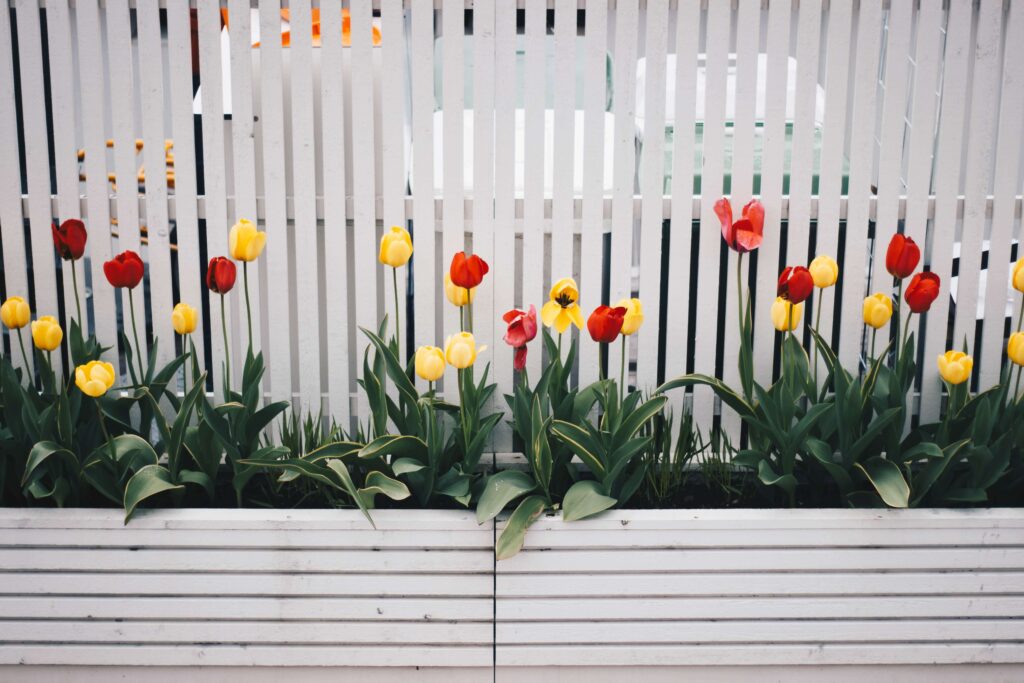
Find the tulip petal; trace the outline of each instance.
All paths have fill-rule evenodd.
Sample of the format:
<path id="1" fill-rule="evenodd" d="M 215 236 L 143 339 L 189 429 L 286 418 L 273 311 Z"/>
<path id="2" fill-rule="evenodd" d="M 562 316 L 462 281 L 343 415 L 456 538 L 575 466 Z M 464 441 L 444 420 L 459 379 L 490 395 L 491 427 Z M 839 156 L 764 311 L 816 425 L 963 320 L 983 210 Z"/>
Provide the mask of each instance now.
<path id="1" fill-rule="evenodd" d="M 565 309 L 572 323 L 575 324 L 578 329 L 582 329 L 584 325 L 584 320 L 581 309 L 578 304 L 573 304 Z"/>
<path id="2" fill-rule="evenodd" d="M 562 310 L 560 305 L 553 301 L 548 301 L 542 306 L 541 313 L 541 320 L 545 326 L 550 327 L 555 324 L 556 319 L 558 318 Z"/>

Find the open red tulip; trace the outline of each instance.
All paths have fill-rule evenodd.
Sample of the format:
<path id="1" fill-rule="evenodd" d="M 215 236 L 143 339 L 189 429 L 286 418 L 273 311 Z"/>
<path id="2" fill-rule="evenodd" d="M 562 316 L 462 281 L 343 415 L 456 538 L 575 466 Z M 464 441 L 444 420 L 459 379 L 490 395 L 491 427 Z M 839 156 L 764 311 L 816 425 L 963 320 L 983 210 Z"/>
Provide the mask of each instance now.
<path id="1" fill-rule="evenodd" d="M 509 325 L 503 340 L 514 348 L 514 357 L 513 368 L 518 371 L 525 367 L 527 355 L 527 343 L 535 338 L 538 329 L 536 309 L 532 304 L 528 311 L 517 309 L 512 309 L 503 314 L 503 320 Z"/>
<path id="2" fill-rule="evenodd" d="M 88 235 L 83 222 L 78 219 L 67 219 L 58 226 L 55 224 L 51 226 L 54 244 L 62 260 L 77 260 L 83 256 Z"/>
<path id="3" fill-rule="evenodd" d="M 920 314 L 929 310 L 932 303 L 937 299 L 940 292 L 940 277 L 933 272 L 921 272 L 914 276 L 904 293 L 904 297 L 912 312 Z"/>
<path id="4" fill-rule="evenodd" d="M 142 260 L 137 253 L 127 250 L 116 256 L 111 260 L 104 263 L 103 267 L 104 273 L 109 283 L 115 287 L 132 289 L 140 283 L 143 277 L 145 268 Z"/>
<path id="5" fill-rule="evenodd" d="M 594 310 L 587 321 L 587 327 L 593 340 L 600 343 L 610 343 L 616 340 L 621 330 L 626 312 L 626 307 L 610 307 L 606 305 L 601 305 Z"/>
<path id="6" fill-rule="evenodd" d="M 764 207 L 758 200 L 752 200 L 743 207 L 740 219 L 734 222 L 730 200 L 721 197 L 714 205 L 714 209 L 720 220 L 723 238 L 729 248 L 740 253 L 750 252 L 758 248 L 763 241 Z"/>
<path id="7" fill-rule="evenodd" d="M 781 297 L 795 305 L 803 302 L 810 296 L 814 289 L 814 280 L 807 268 L 800 266 L 786 267 L 780 276 L 778 281 L 777 296 Z"/>
<path id="8" fill-rule="evenodd" d="M 453 258 L 450 268 L 450 277 L 453 284 L 466 289 L 471 289 L 477 287 L 489 270 L 488 264 L 483 259 L 476 255 L 467 256 L 464 251 L 459 251 Z"/>

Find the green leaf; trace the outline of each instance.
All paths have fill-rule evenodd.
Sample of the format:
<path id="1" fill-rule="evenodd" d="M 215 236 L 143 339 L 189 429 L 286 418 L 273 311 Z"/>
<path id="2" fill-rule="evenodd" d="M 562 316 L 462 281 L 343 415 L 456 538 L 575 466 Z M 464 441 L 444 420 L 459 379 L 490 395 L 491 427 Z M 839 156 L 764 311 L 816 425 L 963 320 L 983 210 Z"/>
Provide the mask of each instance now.
<path id="1" fill-rule="evenodd" d="M 340 487 L 347 492 L 351 496 L 372 526 L 376 528 L 375 524 L 372 519 L 363 500 L 359 495 L 354 483 L 348 470 L 343 461 L 336 459 L 332 459 L 327 462 L 327 469 L 333 472 L 341 483 Z"/>
<path id="2" fill-rule="evenodd" d="M 761 459 L 758 463 L 758 476 L 760 481 L 767 486 L 777 486 L 791 496 L 794 492 L 798 483 L 794 475 L 790 474 L 778 474 L 773 468 L 767 459 Z"/>
<path id="3" fill-rule="evenodd" d="M 884 502 L 891 507 L 898 508 L 906 508 L 909 504 L 910 489 L 898 465 L 879 456 L 875 456 L 862 463 L 856 463 L 855 466 L 863 472 Z"/>
<path id="4" fill-rule="evenodd" d="M 536 485 L 532 478 L 523 472 L 512 470 L 505 470 L 488 477 L 484 484 L 480 497 L 477 503 L 476 516 L 478 523 L 482 523 L 494 517 L 512 501 L 522 495 L 534 490 Z"/>
<path id="5" fill-rule="evenodd" d="M 347 441 L 339 441 L 324 445 L 304 455 L 302 459 L 312 462 L 320 462 L 327 459 L 336 458 L 343 458 L 347 456 L 357 454 L 364 445 L 360 443 Z"/>
<path id="6" fill-rule="evenodd" d="M 913 479 L 914 493 L 913 505 L 917 505 L 922 501 L 934 484 L 963 447 L 969 443 L 970 439 L 965 439 L 952 444 L 941 450 L 941 457 L 932 459 L 923 467 Z"/>
<path id="7" fill-rule="evenodd" d="M 366 475 L 365 487 L 358 489 L 358 494 L 367 507 L 372 507 L 375 494 L 382 494 L 393 500 L 401 500 L 408 498 L 411 494 L 407 486 L 402 482 L 392 478 L 379 471 L 372 471 Z"/>
<path id="8" fill-rule="evenodd" d="M 70 473 L 78 470 L 78 460 L 71 451 L 52 441 L 42 441 L 35 444 L 28 455 L 22 479 L 22 486 L 26 485 L 36 470 L 45 463 L 54 462 L 64 466 Z"/>
<path id="9" fill-rule="evenodd" d="M 590 434 L 584 429 L 576 425 L 556 419 L 551 426 L 551 431 L 554 436 L 566 444 L 588 467 L 599 479 L 605 475 L 605 467 L 600 458 L 601 451 L 599 445 L 595 443 Z"/>
<path id="10" fill-rule="evenodd" d="M 617 447 L 622 445 L 634 436 L 639 429 L 661 412 L 668 400 L 665 395 L 657 395 L 633 410 L 622 421 L 615 433 L 614 446 Z M 639 394 L 632 394 L 638 397 Z"/>
<path id="11" fill-rule="evenodd" d="M 617 504 L 617 499 L 605 496 L 598 483 L 592 480 L 583 480 L 575 483 L 566 493 L 563 500 L 563 519 L 568 522 L 586 518 L 603 511 Z"/>
<path id="12" fill-rule="evenodd" d="M 656 393 L 660 394 L 676 388 L 683 388 L 691 386 L 702 385 L 710 387 L 723 402 L 742 416 L 745 415 L 754 416 L 754 410 L 741 396 L 722 381 L 714 377 L 701 374 L 691 374 L 664 383 L 656 389 Z"/>
<path id="13" fill-rule="evenodd" d="M 155 464 L 142 467 L 129 481 L 124 493 L 125 525 L 129 521 L 136 508 L 142 501 L 165 491 L 178 490 L 184 490 L 184 486 L 173 482 L 169 470 Z"/>
<path id="14" fill-rule="evenodd" d="M 496 542 L 495 551 L 496 560 L 502 560 L 510 558 L 520 551 L 524 542 L 527 529 L 540 515 L 546 507 L 546 503 L 542 496 L 530 496 L 522 501 L 510 517 Z"/>
<path id="15" fill-rule="evenodd" d="M 398 476 L 419 471 L 427 467 L 415 459 L 409 458 L 397 458 L 392 462 L 391 467 L 393 473 Z"/>
<path id="16" fill-rule="evenodd" d="M 425 458 L 427 453 L 427 446 L 425 442 L 416 436 L 406 435 L 393 435 L 389 434 L 378 437 L 360 449 L 357 456 L 361 459 L 367 459 L 389 455 L 396 456 L 406 456 L 417 457 L 421 459 Z"/>

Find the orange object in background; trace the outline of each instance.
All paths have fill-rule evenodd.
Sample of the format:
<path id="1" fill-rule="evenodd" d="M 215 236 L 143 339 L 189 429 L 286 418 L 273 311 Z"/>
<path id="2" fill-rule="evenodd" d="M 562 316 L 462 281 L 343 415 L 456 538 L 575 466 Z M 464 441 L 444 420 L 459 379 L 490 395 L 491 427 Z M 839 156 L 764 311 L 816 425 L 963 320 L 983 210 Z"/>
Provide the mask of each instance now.
<path id="1" fill-rule="evenodd" d="M 319 8 L 313 8 L 311 17 L 312 31 L 312 46 L 321 47 L 320 12 Z M 351 45 L 351 21 L 349 9 L 342 9 L 342 45 L 347 47 Z M 382 39 L 381 32 L 377 27 L 373 27 L 373 35 L 372 40 L 374 46 L 380 46 Z M 290 47 L 290 31 L 282 31 L 282 47 Z M 281 19 L 290 23 L 290 9 L 281 9 Z M 228 9 L 222 9 L 221 14 L 224 27 L 228 25 Z M 259 41 L 252 45 L 258 47 Z"/>

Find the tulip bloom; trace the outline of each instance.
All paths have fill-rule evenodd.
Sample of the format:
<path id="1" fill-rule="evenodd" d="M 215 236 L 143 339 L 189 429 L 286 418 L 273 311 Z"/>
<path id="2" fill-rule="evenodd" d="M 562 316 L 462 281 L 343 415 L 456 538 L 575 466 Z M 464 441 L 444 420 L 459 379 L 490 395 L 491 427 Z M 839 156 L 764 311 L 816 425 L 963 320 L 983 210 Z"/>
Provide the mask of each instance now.
<path id="1" fill-rule="evenodd" d="M 642 324 L 644 320 L 643 308 L 640 299 L 635 298 L 623 299 L 616 304 L 617 307 L 621 307 L 626 309 L 621 332 L 622 335 L 629 336 L 636 333 Z"/>
<path id="2" fill-rule="evenodd" d="M 488 264 L 481 258 L 475 254 L 467 257 L 464 251 L 459 251 L 453 258 L 449 272 L 452 283 L 465 289 L 471 289 L 476 287 L 481 283 L 483 278 L 489 271 Z"/>
<path id="3" fill-rule="evenodd" d="M 51 226 L 53 240 L 56 249 L 62 260 L 77 260 L 83 256 L 87 239 L 87 232 L 83 222 L 78 219 L 68 219 L 61 223 L 59 227 L 55 224 Z"/>
<path id="4" fill-rule="evenodd" d="M 734 222 L 730 200 L 721 197 L 714 205 L 714 210 L 720 220 L 723 238 L 729 248 L 741 254 L 757 249 L 763 241 L 764 207 L 758 200 L 752 200 L 743 207 L 740 219 Z"/>
<path id="5" fill-rule="evenodd" d="M 587 327 L 593 340 L 599 343 L 610 343 L 616 340 L 622 329 L 626 310 L 623 306 L 613 308 L 606 305 L 601 305 L 594 310 L 587 320 Z"/>
<path id="6" fill-rule="evenodd" d="M 443 279 L 445 295 L 449 302 L 458 307 L 462 307 L 474 303 L 476 288 L 466 289 L 453 283 L 450 274 L 446 273 Z"/>
<path id="7" fill-rule="evenodd" d="M 531 304 L 528 312 L 518 309 L 512 309 L 503 314 L 503 320 L 509 325 L 503 338 L 506 343 L 514 348 L 513 368 L 517 371 L 525 369 L 527 354 L 527 344 L 535 338 L 538 330 L 536 308 Z"/>
<path id="8" fill-rule="evenodd" d="M 911 275 L 918 265 L 921 256 L 920 249 L 913 239 L 897 232 L 892 238 L 888 247 L 886 257 L 886 269 L 894 278 L 903 279 Z"/>
<path id="9" fill-rule="evenodd" d="M 1020 258 L 1014 266 L 1012 274 L 1012 283 L 1015 290 L 1024 293 L 1024 257 Z"/>
<path id="10" fill-rule="evenodd" d="M 34 344 L 36 348 L 49 352 L 51 352 L 59 347 L 63 338 L 63 332 L 61 327 L 57 320 L 52 316 L 43 316 L 31 323 L 31 330 Z"/>
<path id="11" fill-rule="evenodd" d="M 486 350 L 486 346 L 482 346 L 478 349 L 472 333 L 463 331 L 447 338 L 444 352 L 447 363 L 461 371 L 473 365 L 478 354 Z"/>
<path id="12" fill-rule="evenodd" d="M 582 329 L 584 321 L 578 303 L 579 293 L 574 278 L 562 278 L 553 285 L 550 291 L 550 300 L 542 307 L 541 318 L 544 325 L 549 327 L 554 326 L 559 334 L 563 333 L 571 323 Z"/>
<path id="13" fill-rule="evenodd" d="M 796 329 L 802 317 L 803 307 L 802 303 L 793 303 L 780 296 L 776 298 L 771 307 L 770 314 L 773 325 L 775 329 L 781 332 L 791 332 Z"/>
<path id="14" fill-rule="evenodd" d="M 821 289 L 829 288 L 837 283 L 839 272 L 839 268 L 837 262 L 832 258 L 826 255 L 819 255 L 809 264 L 808 269 L 813 279 L 814 285 Z"/>
<path id="15" fill-rule="evenodd" d="M 813 291 L 815 283 L 808 269 L 802 266 L 786 267 L 781 274 L 778 281 L 777 295 L 794 304 L 800 304 L 808 298 Z"/>
<path id="16" fill-rule="evenodd" d="M 116 377 L 114 369 L 110 363 L 102 361 L 90 361 L 89 363 L 77 367 L 75 371 L 75 378 L 76 386 L 85 394 L 91 397 L 96 398 L 103 396 L 113 385 Z"/>
<path id="17" fill-rule="evenodd" d="M 234 259 L 244 262 L 251 262 L 259 257 L 264 247 L 266 240 L 266 233 L 258 230 L 252 221 L 245 219 L 241 219 L 232 226 L 229 235 L 229 252 Z"/>
<path id="18" fill-rule="evenodd" d="M 929 310 L 932 303 L 937 299 L 940 289 L 940 281 L 939 276 L 931 272 L 920 272 L 913 277 L 904 294 L 904 297 L 912 312 L 920 314 Z"/>
<path id="19" fill-rule="evenodd" d="M 5 326 L 10 329 L 18 329 L 22 328 L 28 324 L 31 318 L 31 313 L 29 305 L 24 298 L 17 296 L 11 296 L 0 307 L 0 319 Z"/>
<path id="20" fill-rule="evenodd" d="M 1024 332 L 1017 331 L 1010 335 L 1007 347 L 1007 354 L 1010 360 L 1015 364 L 1019 366 L 1024 366 Z"/>
<path id="21" fill-rule="evenodd" d="M 379 260 L 382 264 L 396 268 L 406 265 L 413 254 L 413 246 L 410 234 L 404 229 L 398 226 L 393 226 L 383 235 L 380 243 Z"/>
<path id="22" fill-rule="evenodd" d="M 877 330 L 889 323 L 893 312 L 893 303 L 891 297 L 883 293 L 879 292 L 865 298 L 863 305 L 863 317 L 865 324 Z"/>
<path id="23" fill-rule="evenodd" d="M 206 285 L 212 292 L 223 295 L 230 291 L 234 286 L 237 272 L 234 263 L 224 257 L 215 257 L 210 260 L 206 276 Z"/>
<path id="24" fill-rule="evenodd" d="M 969 379 L 973 368 L 973 359 L 962 351 L 951 350 L 942 355 L 938 356 L 937 361 L 939 372 L 942 378 L 951 385 L 959 385 Z"/>
<path id="25" fill-rule="evenodd" d="M 172 311 L 172 324 L 176 332 L 180 335 L 184 335 L 191 334 L 196 328 L 198 315 L 196 309 L 185 303 L 177 303 Z"/>
<path id="26" fill-rule="evenodd" d="M 422 346 L 417 349 L 415 356 L 415 372 L 422 379 L 428 382 L 432 383 L 438 380 L 443 376 L 445 369 L 445 355 L 439 347 L 433 346 Z"/>
<path id="27" fill-rule="evenodd" d="M 136 252 L 128 250 L 116 256 L 111 260 L 104 263 L 103 267 L 104 273 L 109 283 L 116 288 L 123 288 L 134 289 L 142 280 L 145 268 L 143 261 Z"/>

